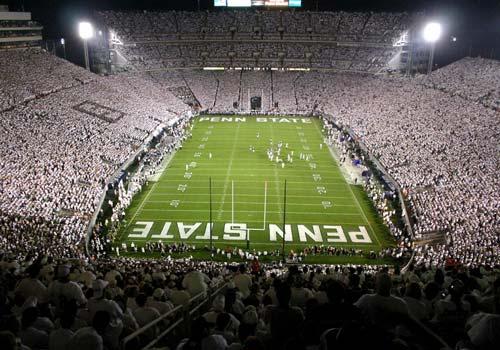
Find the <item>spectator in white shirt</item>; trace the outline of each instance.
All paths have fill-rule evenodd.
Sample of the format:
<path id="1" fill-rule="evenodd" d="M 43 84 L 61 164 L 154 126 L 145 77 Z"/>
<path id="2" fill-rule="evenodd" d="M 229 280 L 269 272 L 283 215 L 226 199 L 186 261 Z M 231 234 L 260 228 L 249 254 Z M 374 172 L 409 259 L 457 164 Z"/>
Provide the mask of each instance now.
<path id="1" fill-rule="evenodd" d="M 75 282 L 69 281 L 70 266 L 66 265 L 59 265 L 57 268 L 57 273 L 56 275 L 58 279 L 51 283 L 48 289 L 48 293 L 50 301 L 56 306 L 56 312 L 60 314 L 65 303 L 74 300 L 80 305 L 85 304 L 86 299 L 80 286 Z"/>
<path id="2" fill-rule="evenodd" d="M 241 294 L 243 299 L 247 298 L 250 294 L 250 288 L 252 284 L 252 278 L 246 272 L 246 265 L 242 263 L 239 267 L 238 273 L 233 277 L 233 281 L 235 285 L 238 289 Z"/>
<path id="3" fill-rule="evenodd" d="M 379 273 L 376 278 L 376 294 L 364 294 L 354 305 L 358 307 L 364 315 L 368 322 L 373 325 L 391 331 L 399 320 L 397 320 L 398 316 L 408 316 L 408 309 L 406 303 L 401 299 L 390 294 L 392 284 L 390 276 L 386 273 Z"/>
<path id="4" fill-rule="evenodd" d="M 151 307 L 157 310 L 162 315 L 172 310 L 173 306 L 171 302 L 166 302 L 165 292 L 162 288 L 158 288 L 154 290 L 152 297 L 148 297 L 147 301 L 146 306 Z"/>
<path id="5" fill-rule="evenodd" d="M 88 302 L 89 315 L 92 320 L 99 311 L 104 311 L 109 315 L 110 319 L 109 325 L 105 332 L 106 342 L 112 345 L 113 348 L 118 348 L 119 344 L 119 337 L 123 329 L 123 312 L 116 302 L 105 298 L 104 292 L 108 282 L 98 279 L 92 283 L 93 297 Z"/>
<path id="6" fill-rule="evenodd" d="M 205 274 L 199 271 L 191 270 L 184 278 L 182 282 L 182 286 L 187 290 L 189 294 L 193 297 L 200 293 L 204 293 L 207 291 L 208 285 L 210 281 L 209 277 Z"/>
<path id="7" fill-rule="evenodd" d="M 307 300 L 313 297 L 312 293 L 309 289 L 304 287 L 304 279 L 300 276 L 295 276 L 295 280 L 291 288 L 291 295 L 290 306 L 297 306 L 303 308 L 305 307 Z"/>
<path id="8" fill-rule="evenodd" d="M 136 302 L 139 307 L 133 311 L 133 314 L 139 326 L 139 327 L 143 327 L 153 321 L 160 317 L 160 313 L 154 308 L 146 306 L 147 297 L 144 293 L 140 293 L 136 298 Z M 146 336 L 151 339 L 155 337 L 158 332 L 158 328 L 156 326 L 149 328 L 149 330 L 145 332 Z"/>
<path id="9" fill-rule="evenodd" d="M 171 282 L 171 285 L 173 289 L 170 290 L 170 294 L 169 297 L 172 302 L 174 306 L 182 305 L 185 306 L 189 305 L 191 297 L 190 293 L 183 289 L 182 284 L 180 281 L 176 284 L 175 282 Z"/>

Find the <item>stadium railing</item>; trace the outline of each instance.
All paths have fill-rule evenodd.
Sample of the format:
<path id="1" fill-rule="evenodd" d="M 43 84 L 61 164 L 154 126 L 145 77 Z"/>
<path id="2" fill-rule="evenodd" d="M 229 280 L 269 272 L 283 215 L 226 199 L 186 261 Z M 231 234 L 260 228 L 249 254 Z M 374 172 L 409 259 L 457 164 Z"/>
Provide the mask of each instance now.
<path id="1" fill-rule="evenodd" d="M 122 340 L 120 349 L 124 350 L 129 348 L 126 346 L 134 340 L 139 338 L 154 327 L 171 318 L 175 318 L 176 315 L 179 315 L 173 323 L 169 324 L 167 328 L 162 331 L 152 340 L 145 345 L 141 345 L 140 348 L 144 350 L 149 349 L 153 347 L 168 335 L 181 328 L 181 333 L 186 334 L 189 329 L 189 324 L 194 317 L 201 309 L 210 305 L 215 297 L 223 291 L 227 287 L 227 283 L 222 282 L 214 288 L 206 292 L 202 292 L 192 297 L 186 306 L 179 305 L 170 311 L 162 315 L 153 321 L 137 330 L 126 337 Z"/>

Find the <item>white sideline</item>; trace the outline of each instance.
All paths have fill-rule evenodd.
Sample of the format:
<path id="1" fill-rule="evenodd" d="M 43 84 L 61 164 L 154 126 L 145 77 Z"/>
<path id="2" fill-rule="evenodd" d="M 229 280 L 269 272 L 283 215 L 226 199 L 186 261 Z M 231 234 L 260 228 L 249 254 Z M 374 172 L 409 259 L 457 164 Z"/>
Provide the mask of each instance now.
<path id="1" fill-rule="evenodd" d="M 370 222 L 366 216 L 354 193 L 351 187 L 348 183 L 347 186 L 349 189 L 351 195 L 360 211 L 363 218 L 370 228 L 371 231 L 376 240 L 379 247 L 380 247 L 381 249 L 382 245 Z M 329 145 L 328 148 L 333 160 L 340 169 L 340 166 L 337 161 L 334 155 L 333 151 Z M 316 128 L 316 129 L 320 135 L 320 137 L 323 137 L 316 122 L 315 124 Z"/>

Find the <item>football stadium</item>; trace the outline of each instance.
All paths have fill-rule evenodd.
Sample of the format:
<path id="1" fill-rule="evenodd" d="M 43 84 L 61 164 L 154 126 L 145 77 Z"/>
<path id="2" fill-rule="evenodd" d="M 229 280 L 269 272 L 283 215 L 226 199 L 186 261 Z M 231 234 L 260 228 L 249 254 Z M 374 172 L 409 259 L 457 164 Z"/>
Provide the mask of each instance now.
<path id="1" fill-rule="evenodd" d="M 244 116 L 212 116 L 196 118 L 188 129 L 189 137 L 175 154 L 165 160 L 167 165 L 132 204 L 123 225 L 117 247 L 129 247 L 132 243 L 141 251 L 148 243 L 154 244 L 162 240 L 183 242 L 189 245 L 215 247 L 223 250 L 229 247 L 257 250 L 267 259 L 267 251 L 273 259 L 280 259 L 272 251 L 282 250 L 283 244 L 292 252 L 304 247 L 324 244 L 357 251 L 347 260 L 352 262 L 363 255 L 363 251 L 377 251 L 390 246 L 390 236 L 363 191 L 355 185 L 356 177 L 348 182 L 350 176 L 342 173 L 332 151 L 324 141 L 328 134 L 323 131 L 321 121 L 316 118 Z M 334 260 L 325 256 L 324 261 Z"/>
<path id="2" fill-rule="evenodd" d="M 500 345 L 500 151 L 500 5 L 497 0 L 381 1 L 269 0 L 86 0 L 0 0 L 0 345 L 2 349 L 94 350 L 178 349 L 222 350 L 431 349 L 490 350 Z"/>

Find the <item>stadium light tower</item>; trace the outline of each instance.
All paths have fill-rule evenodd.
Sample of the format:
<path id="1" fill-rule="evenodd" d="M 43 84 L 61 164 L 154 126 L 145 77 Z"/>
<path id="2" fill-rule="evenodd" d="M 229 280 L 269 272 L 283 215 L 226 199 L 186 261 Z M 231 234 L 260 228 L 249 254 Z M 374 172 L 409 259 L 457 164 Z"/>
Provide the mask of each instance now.
<path id="1" fill-rule="evenodd" d="M 430 52 L 428 64 L 428 74 L 430 74 L 432 70 L 434 58 L 435 44 L 441 36 L 442 30 L 440 23 L 433 22 L 429 22 L 424 28 L 423 32 L 423 36 L 424 40 L 430 44 Z"/>
<path id="2" fill-rule="evenodd" d="M 60 42 L 63 48 L 64 58 L 65 60 L 66 58 L 66 51 L 65 44 L 65 40 L 66 39 L 62 38 L 61 37 Z"/>
<path id="3" fill-rule="evenodd" d="M 87 22 L 80 22 L 78 28 L 79 35 L 81 39 L 82 39 L 84 44 L 85 64 L 87 70 L 90 70 L 89 60 L 88 47 L 88 40 L 92 38 L 94 35 L 94 29 L 91 23 Z"/>

